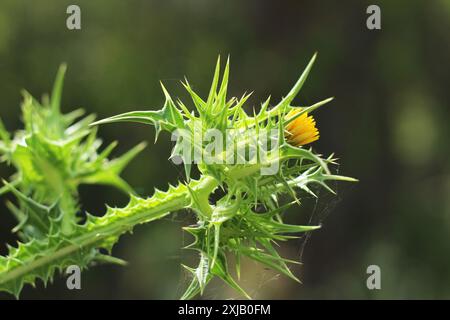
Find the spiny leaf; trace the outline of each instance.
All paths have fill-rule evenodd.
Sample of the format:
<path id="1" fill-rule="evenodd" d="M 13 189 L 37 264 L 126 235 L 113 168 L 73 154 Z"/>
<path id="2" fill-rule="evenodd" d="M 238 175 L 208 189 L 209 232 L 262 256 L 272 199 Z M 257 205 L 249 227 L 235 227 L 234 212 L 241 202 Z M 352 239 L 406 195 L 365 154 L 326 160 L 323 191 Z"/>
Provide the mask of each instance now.
<path id="1" fill-rule="evenodd" d="M 56 78 L 52 92 L 52 94 L 50 102 L 51 107 L 55 112 L 59 112 L 60 108 L 62 92 L 63 84 L 64 80 L 64 76 L 67 68 L 66 64 L 63 64 L 59 67 Z"/>
<path id="2" fill-rule="evenodd" d="M 309 74 L 316 59 L 317 55 L 317 53 L 315 53 L 311 59 L 303 72 L 300 77 L 297 81 L 294 86 L 290 91 L 271 111 L 271 113 L 277 112 L 278 110 L 282 110 L 284 107 L 289 105 L 297 95 L 303 86 Z"/>
<path id="3" fill-rule="evenodd" d="M 189 204 L 187 188 L 181 184 L 177 187 L 173 187 L 169 192 L 156 192 L 153 197 L 146 199 L 132 197 L 128 205 L 123 208 L 109 208 L 104 216 L 96 217 L 89 215 L 84 225 L 74 225 L 74 232 L 68 236 L 58 233 L 41 240 L 32 240 L 27 243 L 21 243 L 15 248 L 11 247 L 8 256 L 0 258 L 0 291 L 6 291 L 18 296 L 24 284 L 34 284 L 38 278 L 47 283 L 53 276 L 56 271 L 61 271 L 71 264 L 75 264 L 83 268 L 87 266 L 92 261 L 105 258 L 99 255 L 98 249 L 102 248 L 111 251 L 113 246 L 118 240 L 119 236 L 132 230 L 135 225 L 159 219 L 173 211 L 178 210 Z M 190 186 L 194 188 L 199 185 L 199 181 L 194 181 Z"/>

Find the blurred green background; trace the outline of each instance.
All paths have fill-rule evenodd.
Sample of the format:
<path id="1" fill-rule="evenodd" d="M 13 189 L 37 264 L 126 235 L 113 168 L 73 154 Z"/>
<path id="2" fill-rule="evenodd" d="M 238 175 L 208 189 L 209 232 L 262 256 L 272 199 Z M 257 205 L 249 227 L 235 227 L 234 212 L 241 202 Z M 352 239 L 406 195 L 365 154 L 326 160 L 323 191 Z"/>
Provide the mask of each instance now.
<path id="1" fill-rule="evenodd" d="M 339 173 L 360 178 L 358 185 L 337 184 L 338 197 L 323 194 L 319 201 L 307 199 L 304 207 L 288 213 L 290 221 L 300 223 L 310 220 L 324 224 L 306 243 L 301 239 L 282 245 L 285 256 L 303 261 L 304 265 L 293 270 L 303 281 L 302 286 L 250 262 L 245 262 L 241 283 L 254 298 L 293 299 L 328 298 L 450 298 L 450 167 L 449 154 L 450 48 L 448 34 L 450 23 L 450 2 L 445 0 L 425 1 L 375 1 L 382 9 L 382 30 L 372 32 L 366 28 L 366 7 L 373 1 L 229 1 L 207 0 L 124 1 L 114 0 L 41 1 L 1 0 L 0 6 L 0 116 L 10 131 L 20 127 L 20 89 L 25 88 L 37 97 L 50 90 L 58 64 L 68 62 L 63 102 L 65 112 L 80 106 L 102 118 L 134 109 L 157 109 L 164 103 L 158 80 L 162 80 L 175 97 L 187 98 L 179 82 L 186 75 L 195 88 L 206 95 L 218 54 L 231 56 L 231 95 L 239 96 L 245 91 L 255 91 L 248 106 L 256 106 L 271 93 L 274 102 L 287 93 L 314 52 L 319 51 L 318 60 L 296 103 L 310 104 L 333 95 L 335 100 L 315 114 L 322 138 L 312 146 L 323 154 L 335 152 L 340 159 Z M 166 219 L 136 228 L 134 234 L 124 236 L 114 251 L 115 255 L 130 262 L 128 267 L 99 266 L 82 273 L 82 290 L 68 291 L 65 286 L 65 278 L 59 277 L 45 289 L 40 284 L 35 290 L 27 286 L 21 298 L 56 298 L 173 299 L 178 297 L 189 280 L 179 263 L 194 263 L 196 254 L 179 248 L 192 241 L 180 228 L 192 222 L 192 215 L 183 212 Z M 171 146 L 170 137 L 162 134 L 158 144 L 149 146 L 128 168 L 124 175 L 142 196 L 150 194 L 154 187 L 164 188 L 181 177 L 182 170 L 167 161 Z M 101 126 L 100 134 L 106 142 L 119 140 L 118 154 L 142 140 L 154 141 L 154 132 L 151 127 L 131 124 Z M 80 191 L 85 210 L 98 214 L 104 213 L 104 203 L 120 206 L 127 202 L 127 196 L 109 188 L 85 187 Z M 15 223 L 2 201 L 0 209 L 0 254 L 6 254 L 6 243 L 15 244 L 15 237 L 10 231 Z M 70 3 L 81 6 L 82 31 L 69 31 L 66 27 L 66 8 Z M 373 264 L 381 266 L 382 290 L 369 291 L 366 286 L 366 267 Z M 214 282 L 203 297 L 208 299 L 239 297 L 220 282 Z M 1 164 L 0 177 L 7 178 L 12 170 Z"/>

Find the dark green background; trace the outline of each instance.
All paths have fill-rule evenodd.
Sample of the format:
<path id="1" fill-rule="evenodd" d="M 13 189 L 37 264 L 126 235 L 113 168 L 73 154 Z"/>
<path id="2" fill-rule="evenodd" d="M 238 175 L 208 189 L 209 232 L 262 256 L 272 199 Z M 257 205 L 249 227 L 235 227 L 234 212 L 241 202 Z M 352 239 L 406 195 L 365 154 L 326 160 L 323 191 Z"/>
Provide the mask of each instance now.
<path id="1" fill-rule="evenodd" d="M 248 106 L 256 106 L 271 93 L 274 102 L 288 91 L 314 52 L 319 51 L 319 58 L 296 103 L 310 104 L 330 96 L 337 98 L 315 114 L 322 138 L 312 146 L 323 154 L 335 152 L 340 159 L 339 173 L 359 177 L 359 184 L 337 184 L 338 197 L 324 194 L 320 201 L 306 200 L 304 208 L 291 210 L 288 218 L 293 222 L 306 222 L 313 212 L 313 221 L 323 222 L 323 228 L 313 234 L 305 247 L 302 267 L 294 269 L 304 283 L 300 285 L 250 262 L 244 264 L 241 284 L 256 298 L 294 299 L 315 298 L 450 298 L 450 210 L 449 113 L 450 1 L 422 1 L 215 1 L 211 0 L 119 1 L 46 1 L 1 0 L 0 5 L 0 115 L 9 130 L 20 128 L 20 89 L 25 88 L 38 97 L 50 90 L 58 64 L 68 62 L 63 102 L 65 112 L 80 106 L 102 118 L 130 110 L 159 108 L 164 101 L 158 81 L 162 79 L 174 96 L 188 100 L 179 83 L 186 75 L 202 96 L 207 93 L 217 55 L 231 55 L 231 94 L 239 96 L 246 91 L 255 91 Z M 191 240 L 180 228 L 192 222 L 192 214 L 180 213 L 167 219 L 136 228 L 135 233 L 122 238 L 113 254 L 130 262 L 129 267 L 99 266 L 83 273 L 81 291 L 67 291 L 64 278 L 59 277 L 47 288 L 25 288 L 22 298 L 125 298 L 156 299 L 177 298 L 189 281 L 179 263 L 195 263 L 195 255 L 180 248 Z M 149 146 L 128 168 L 124 176 L 143 195 L 151 194 L 154 187 L 163 188 L 180 177 L 181 170 L 167 161 L 171 145 L 169 137 L 163 134 L 157 144 Z M 119 140 L 118 154 L 142 140 L 154 141 L 153 128 L 131 124 L 101 126 L 100 134 L 106 142 Z M 86 187 L 80 191 L 84 209 L 97 214 L 104 212 L 104 204 L 123 205 L 128 200 L 126 196 L 110 188 Z M 9 232 L 15 222 L 2 204 L 0 208 L 0 253 L 6 253 L 6 242 L 13 244 L 16 238 Z M 382 31 L 369 31 L 365 25 L 367 5 L 379 4 L 382 11 Z M 82 9 L 82 31 L 66 30 L 66 6 L 77 3 Z M 380 265 L 382 273 L 382 291 L 369 291 L 366 287 L 366 267 L 372 264 Z M 239 297 L 220 282 L 214 282 L 203 298 Z M 303 241 L 297 240 L 282 246 L 284 255 L 299 260 Z M 12 171 L 2 164 L 0 175 L 6 179 Z"/>

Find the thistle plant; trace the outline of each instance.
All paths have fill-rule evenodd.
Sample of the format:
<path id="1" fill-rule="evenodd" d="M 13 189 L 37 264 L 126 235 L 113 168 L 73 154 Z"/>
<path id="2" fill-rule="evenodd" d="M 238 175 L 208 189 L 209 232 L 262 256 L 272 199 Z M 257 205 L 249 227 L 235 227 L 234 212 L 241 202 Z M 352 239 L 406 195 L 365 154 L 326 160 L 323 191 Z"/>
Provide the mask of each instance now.
<path id="1" fill-rule="evenodd" d="M 34 284 L 39 277 L 45 284 L 50 280 L 57 269 L 61 270 L 68 265 L 76 264 L 82 267 L 95 262 L 107 261 L 121 263 L 119 259 L 102 254 L 98 248 L 91 246 L 78 246 L 77 238 L 85 234 L 95 218 L 90 216 L 83 228 L 79 223 L 83 218 L 81 213 L 78 192 L 79 186 L 83 184 L 97 184 L 113 186 L 128 194 L 133 192 L 131 187 L 119 176 L 128 163 L 145 147 L 145 143 L 141 143 L 120 157 L 110 161 L 108 157 L 118 143 L 113 142 L 100 152 L 102 141 L 96 137 L 96 130 L 89 126 L 95 119 L 94 115 L 83 117 L 85 110 L 79 109 L 64 115 L 60 109 L 63 80 L 66 68 L 64 64 L 59 69 L 51 96 L 44 96 L 41 104 L 27 92 L 23 91 L 22 118 L 25 127 L 11 135 L 0 120 L 0 150 L 1 160 L 14 167 L 16 172 L 0 190 L 0 194 L 12 192 L 16 199 L 15 203 L 7 200 L 6 205 L 17 220 L 17 226 L 12 230 L 18 234 L 20 242 L 17 247 L 9 247 L 9 255 L 5 257 L 0 256 L 0 290 L 18 295 L 24 283 Z"/>
<path id="2" fill-rule="evenodd" d="M 281 257 L 276 249 L 277 244 L 321 227 L 294 225 L 283 222 L 284 213 L 290 206 L 300 205 L 305 194 L 316 197 L 315 190 L 318 186 L 334 193 L 327 181 L 357 181 L 352 178 L 333 174 L 330 168 L 337 163 L 334 156 L 323 157 L 305 146 L 319 139 L 319 133 L 311 113 L 333 99 L 326 99 L 309 106 L 294 106 L 293 102 L 306 80 L 315 60 L 315 54 L 294 86 L 282 100 L 273 106 L 269 97 L 257 110 L 249 111 L 246 104 L 250 94 L 245 94 L 240 98 L 227 98 L 229 67 L 228 60 L 221 78 L 221 64 L 218 60 L 208 96 L 204 100 L 192 88 L 186 79 L 183 85 L 191 97 L 191 102 L 174 101 L 162 84 L 166 102 L 160 110 L 136 111 L 118 115 L 93 123 L 91 127 L 102 124 L 118 122 L 135 122 L 153 125 L 156 130 L 156 138 L 162 130 L 171 134 L 175 143 L 170 159 L 177 163 L 184 163 L 185 179 L 164 191 L 156 190 L 151 197 L 142 198 L 130 193 L 130 202 L 125 208 L 111 208 L 101 217 L 87 216 L 86 222 L 80 223 L 73 214 L 66 218 L 65 208 L 70 206 L 68 202 L 77 200 L 76 190 L 79 183 L 108 183 L 129 191 L 129 186 L 117 176 L 131 157 L 136 154 L 140 146 L 116 161 L 106 161 L 109 148 L 101 154 L 87 157 L 82 147 L 88 142 L 81 143 L 86 135 L 77 131 L 90 131 L 83 121 L 83 130 L 69 130 L 71 139 L 65 138 L 80 147 L 79 153 L 68 155 L 62 159 L 78 159 L 76 168 L 75 178 L 67 178 L 65 166 L 55 166 L 59 184 L 51 183 L 46 179 L 36 182 L 33 175 L 43 169 L 24 171 L 12 155 L 14 147 L 19 144 L 21 134 L 12 141 L 3 129 L 1 151 L 6 159 L 18 168 L 18 174 L 3 189 L 13 192 L 19 199 L 20 207 L 9 207 L 18 216 L 25 243 L 19 244 L 17 248 L 11 248 L 8 256 L 0 258 L 0 289 L 18 294 L 24 283 L 34 284 L 38 277 L 46 281 L 52 277 L 55 269 L 62 269 L 73 263 L 85 268 L 98 258 L 115 261 L 109 254 L 121 235 L 139 224 L 162 218 L 176 211 L 194 212 L 196 223 L 183 229 L 192 235 L 193 241 L 186 247 L 198 253 L 198 266 L 183 266 L 191 275 L 191 281 L 181 299 L 189 299 L 203 293 L 208 283 L 216 276 L 246 297 L 251 298 L 239 285 L 234 276 L 240 277 L 241 258 L 249 258 L 299 282 L 289 268 L 289 264 L 300 262 Z M 58 77 L 48 110 L 52 110 L 59 99 L 61 82 Z M 39 230 L 40 222 L 30 218 L 36 212 L 48 222 L 48 229 Z M 60 128 L 71 120 L 73 115 L 56 119 L 54 126 Z M 44 139 L 36 142 L 35 147 L 40 148 L 48 142 Z M 52 130 L 35 128 L 41 135 Z M 99 253 L 105 250 L 109 255 Z M 36 104 L 33 99 L 28 104 Z M 29 160 L 35 166 L 35 160 Z"/>

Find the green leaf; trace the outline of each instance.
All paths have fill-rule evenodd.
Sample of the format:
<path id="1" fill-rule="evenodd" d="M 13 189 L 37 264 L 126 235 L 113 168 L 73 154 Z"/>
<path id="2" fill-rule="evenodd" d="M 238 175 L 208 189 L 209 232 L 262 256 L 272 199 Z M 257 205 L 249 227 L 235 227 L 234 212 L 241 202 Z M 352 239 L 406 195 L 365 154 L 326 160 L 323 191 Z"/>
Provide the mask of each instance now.
<path id="1" fill-rule="evenodd" d="M 161 110 L 153 111 L 137 111 L 129 112 L 118 115 L 95 122 L 91 124 L 92 126 L 110 123 L 121 122 L 134 122 L 153 125 L 156 130 L 156 138 L 157 138 L 161 130 L 171 132 L 176 129 L 185 127 L 182 113 L 177 108 L 164 87 L 161 82 L 161 85 L 166 97 L 166 101 L 163 108 Z"/>
<path id="2" fill-rule="evenodd" d="M 218 256 L 215 264 L 211 271 L 211 273 L 217 276 L 223 280 L 224 282 L 247 298 L 247 299 L 251 299 L 251 297 L 246 293 L 244 289 L 241 288 L 229 273 L 228 271 L 226 258 L 223 254 L 218 255 Z"/>
<path id="3" fill-rule="evenodd" d="M 298 94 L 306 80 L 309 74 L 316 59 L 317 55 L 317 53 L 315 53 L 304 70 L 300 77 L 297 81 L 294 86 L 289 92 L 271 111 L 271 113 L 274 113 L 284 109 L 284 107 L 288 106 Z"/>
<path id="4" fill-rule="evenodd" d="M 63 84 L 64 80 L 64 76 L 67 68 L 66 64 L 63 64 L 59 67 L 56 78 L 52 92 L 52 94 L 50 102 L 51 108 L 57 112 L 61 111 L 60 110 L 61 99 L 62 93 Z"/>

